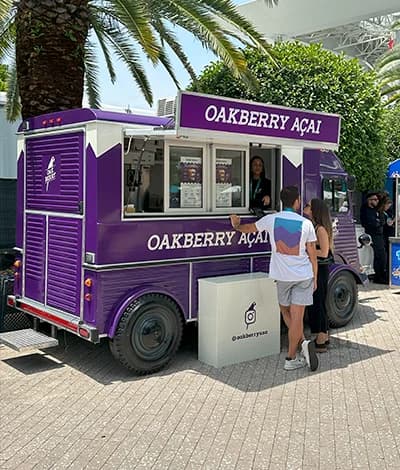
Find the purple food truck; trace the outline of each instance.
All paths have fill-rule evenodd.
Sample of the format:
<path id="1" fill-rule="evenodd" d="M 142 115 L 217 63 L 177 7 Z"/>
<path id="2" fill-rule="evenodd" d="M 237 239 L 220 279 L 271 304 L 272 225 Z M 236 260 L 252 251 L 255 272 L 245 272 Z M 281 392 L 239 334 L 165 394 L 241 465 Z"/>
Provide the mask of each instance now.
<path id="1" fill-rule="evenodd" d="M 280 210 L 279 191 L 283 186 L 298 185 L 304 202 L 314 197 L 323 197 L 330 207 L 336 224 L 335 261 L 330 273 L 328 303 L 330 322 L 338 327 L 350 321 L 357 307 L 357 284 L 364 282 L 359 270 L 349 179 L 334 151 L 339 146 L 340 116 L 187 92 L 178 95 L 176 119 L 82 109 L 65 111 L 33 118 L 21 123 L 18 139 L 17 250 L 19 254 L 15 266 L 15 295 L 8 297 L 8 304 L 34 317 L 36 329 L 40 321 L 52 324 L 52 333 L 62 328 L 94 343 L 107 338 L 112 354 L 124 365 L 137 374 L 154 372 L 167 364 L 179 347 L 184 323 L 198 320 L 198 279 L 252 272 L 268 272 L 270 248 L 266 234 L 241 234 L 232 230 L 228 215 L 237 212 L 246 222 L 254 221 L 255 215 L 249 212 L 249 160 L 255 155 L 262 157 L 271 186 L 271 210 Z"/>

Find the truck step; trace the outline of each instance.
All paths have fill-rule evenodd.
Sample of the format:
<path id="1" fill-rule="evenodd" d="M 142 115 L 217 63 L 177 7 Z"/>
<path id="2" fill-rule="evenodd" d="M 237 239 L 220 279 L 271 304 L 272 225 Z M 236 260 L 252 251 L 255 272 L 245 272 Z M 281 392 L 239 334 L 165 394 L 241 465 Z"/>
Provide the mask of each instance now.
<path id="1" fill-rule="evenodd" d="M 58 345 L 58 339 L 48 336 L 42 333 L 36 331 L 32 329 L 25 329 L 21 330 L 13 331 L 8 332 L 0 333 L 0 342 L 9 347 L 19 352 L 37 349 L 43 349 L 56 346 Z"/>

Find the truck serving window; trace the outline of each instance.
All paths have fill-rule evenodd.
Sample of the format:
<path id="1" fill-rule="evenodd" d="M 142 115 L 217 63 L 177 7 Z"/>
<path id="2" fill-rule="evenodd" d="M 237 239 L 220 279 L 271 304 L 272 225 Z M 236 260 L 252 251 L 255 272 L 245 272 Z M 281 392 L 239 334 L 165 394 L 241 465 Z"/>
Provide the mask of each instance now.
<path id="1" fill-rule="evenodd" d="M 347 188 L 347 181 L 343 178 L 324 178 L 322 183 L 323 187 L 322 189 L 323 198 L 332 213 L 343 213 L 348 212 L 349 206 Z"/>
<path id="2" fill-rule="evenodd" d="M 200 142 L 183 142 L 166 138 L 153 136 L 148 138 L 134 135 L 124 137 L 123 192 L 123 218 L 129 218 L 147 214 L 152 215 L 173 214 L 186 215 L 208 213 L 230 214 L 233 207 L 235 212 L 244 213 L 248 211 L 249 159 L 249 149 L 244 146 L 231 146 L 219 144 L 208 144 Z"/>

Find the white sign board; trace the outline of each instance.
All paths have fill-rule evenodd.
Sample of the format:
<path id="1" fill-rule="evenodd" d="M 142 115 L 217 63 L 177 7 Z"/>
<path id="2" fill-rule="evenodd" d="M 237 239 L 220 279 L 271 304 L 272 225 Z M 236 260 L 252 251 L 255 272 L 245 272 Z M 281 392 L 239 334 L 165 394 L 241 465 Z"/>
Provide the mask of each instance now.
<path id="1" fill-rule="evenodd" d="M 274 280 L 270 279 L 263 272 L 199 279 L 199 360 L 215 367 L 219 367 L 251 360 L 280 353 L 280 313 Z"/>

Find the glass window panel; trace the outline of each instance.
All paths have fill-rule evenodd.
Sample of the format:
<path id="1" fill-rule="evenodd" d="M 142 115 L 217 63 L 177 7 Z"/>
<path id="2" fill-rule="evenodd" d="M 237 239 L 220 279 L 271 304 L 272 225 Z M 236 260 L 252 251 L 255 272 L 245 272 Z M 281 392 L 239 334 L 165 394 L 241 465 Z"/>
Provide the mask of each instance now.
<path id="1" fill-rule="evenodd" d="M 217 208 L 240 207 L 244 207 L 245 203 L 244 177 L 245 159 L 245 151 L 225 149 L 216 149 L 215 172 L 215 182 L 216 188 L 215 195 L 216 199 L 215 204 Z"/>
<path id="2" fill-rule="evenodd" d="M 347 183 L 345 179 L 334 179 L 334 204 L 335 212 L 345 213 L 349 211 L 348 202 Z"/>
<path id="3" fill-rule="evenodd" d="M 145 140 L 142 138 L 124 138 L 124 212 L 125 216 L 130 216 L 136 213 L 151 212 L 163 212 L 164 186 L 164 142 L 156 140 Z"/>
<path id="4" fill-rule="evenodd" d="M 203 208 L 203 149 L 191 147 L 175 147 L 171 146 L 170 149 L 169 175 L 170 179 L 169 200 L 169 208 Z"/>
<path id="5" fill-rule="evenodd" d="M 326 203 L 331 211 L 333 211 L 333 197 L 332 184 L 332 180 L 328 179 L 323 179 L 323 199 Z"/>
<path id="6" fill-rule="evenodd" d="M 348 212 L 349 209 L 348 202 L 347 183 L 345 179 L 323 179 L 323 199 L 327 204 L 331 212 L 336 213 L 338 212 L 343 213 Z"/>

